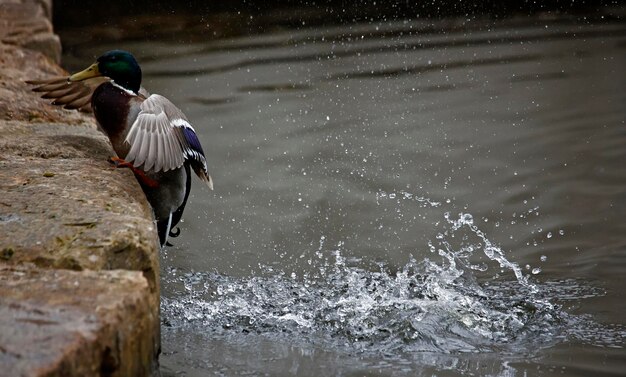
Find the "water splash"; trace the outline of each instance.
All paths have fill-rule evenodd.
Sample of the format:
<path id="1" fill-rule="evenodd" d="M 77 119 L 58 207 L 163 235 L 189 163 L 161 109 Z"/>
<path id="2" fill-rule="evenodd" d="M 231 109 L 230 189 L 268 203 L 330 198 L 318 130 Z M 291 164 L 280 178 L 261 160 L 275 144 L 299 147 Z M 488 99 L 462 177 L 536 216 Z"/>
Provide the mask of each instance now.
<path id="1" fill-rule="evenodd" d="M 324 255 L 335 263 L 318 277 L 279 274 L 246 278 L 235 278 L 214 273 L 190 272 L 179 275 L 176 270 L 169 270 L 167 278 L 183 284 L 185 293 L 173 298 L 163 298 L 162 307 L 164 325 L 172 327 L 194 327 L 213 336 L 257 334 L 294 341 L 311 342 L 326 348 L 354 352 L 393 354 L 412 352 L 516 352 L 522 349 L 528 351 L 549 346 L 571 337 L 612 346 L 622 344 L 625 331 L 609 334 L 598 325 L 591 326 L 591 318 L 570 316 L 548 301 L 548 297 L 562 296 L 596 295 L 600 292 L 583 292 L 580 286 L 562 283 L 543 286 L 534 293 L 517 283 L 494 283 L 481 287 L 467 278 L 452 265 L 444 267 L 427 259 L 421 262 L 412 259 L 400 270 L 394 273 L 382 267 L 380 271 L 369 271 L 346 265 L 340 251 L 332 250 Z"/>
<path id="2" fill-rule="evenodd" d="M 477 249 L 482 249 L 484 254 L 491 260 L 497 262 L 501 268 L 507 269 L 513 272 L 518 282 L 523 286 L 529 289 L 533 293 L 537 292 L 536 286 L 530 282 L 528 276 L 523 275 L 521 268 L 516 263 L 512 262 L 507 259 L 503 250 L 499 247 L 491 242 L 484 233 L 475 224 L 471 214 L 464 213 L 460 213 L 457 220 L 450 219 L 450 213 L 446 212 L 444 216 L 448 224 L 452 227 L 436 237 L 446 246 L 448 256 L 457 258 L 467 261 Z M 453 250 L 446 240 L 446 236 L 451 236 L 464 227 L 468 228 L 471 233 L 477 237 L 481 242 L 476 245 L 464 245 L 458 250 Z M 484 271 L 487 268 L 483 265 L 470 265 L 471 269 Z"/>
<path id="3" fill-rule="evenodd" d="M 327 273 L 324 281 L 280 275 L 239 279 L 210 273 L 186 273 L 177 278 L 185 287 L 187 294 L 174 298 L 163 298 L 162 306 L 164 325 L 172 327 L 193 327 L 212 336 L 239 336 L 247 334 L 257 334 L 294 342 L 314 343 L 327 349 L 364 353 L 400 354 L 409 352 L 515 352 L 541 349 L 571 337 L 591 343 L 615 347 L 623 344 L 624 330 L 610 331 L 587 318 L 570 316 L 544 299 L 529 299 L 529 292 L 512 286 L 493 285 L 483 289 L 459 280 L 449 283 L 449 272 L 430 262 L 418 263 L 411 261 L 402 270 L 392 274 L 386 271 L 370 272 L 351 267 L 338 267 Z"/>
<path id="4" fill-rule="evenodd" d="M 240 278 L 205 272 L 181 272 L 175 269 L 168 269 L 164 277 L 171 286 L 180 285 L 181 291 L 162 300 L 163 325 L 175 328 L 195 328 L 214 337 L 236 337 L 254 334 L 293 343 L 302 342 L 337 351 L 393 355 L 420 352 L 457 353 L 468 352 L 531 353 L 570 338 L 578 339 L 587 343 L 621 348 L 626 332 L 620 328 L 610 329 L 594 323 L 589 317 L 569 315 L 553 302 L 555 297 L 565 301 L 568 297 L 598 296 L 603 293 L 569 282 L 534 284 L 517 264 L 508 260 L 503 250 L 489 240 L 474 222 L 472 214 L 462 213 L 455 219 L 446 211 L 441 231 L 428 245 L 434 258 L 425 258 L 420 261 L 412 257 L 399 270 L 381 263 L 377 268 L 363 268 L 359 260 L 347 259 L 343 243 L 328 247 L 325 235 L 320 237 L 318 246 L 307 259 L 304 252 L 300 258 L 313 268 L 313 272 L 289 273 L 268 267 L 258 276 Z M 474 271 L 487 272 L 490 263 L 498 264 L 499 270 L 512 271 L 515 281 L 492 280 L 479 284 Z M 386 193 L 377 193 L 377 199 L 411 200 L 424 206 L 439 207 L 440 203 L 404 192 Z M 484 255 L 488 260 L 480 261 L 479 255 Z"/>

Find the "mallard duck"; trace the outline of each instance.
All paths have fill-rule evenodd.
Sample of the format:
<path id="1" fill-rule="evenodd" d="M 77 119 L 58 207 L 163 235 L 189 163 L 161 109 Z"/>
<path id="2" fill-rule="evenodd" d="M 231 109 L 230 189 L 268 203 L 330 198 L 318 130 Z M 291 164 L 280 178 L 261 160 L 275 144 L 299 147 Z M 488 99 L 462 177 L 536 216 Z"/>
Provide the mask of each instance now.
<path id="1" fill-rule="evenodd" d="M 182 111 L 166 98 L 157 94 L 149 94 L 141 88 L 142 71 L 134 56 L 127 51 L 115 50 L 105 53 L 86 69 L 67 77 L 29 82 L 38 85 L 34 91 L 46 92 L 42 97 L 55 99 L 53 103 L 71 109 L 86 109 L 90 105 L 100 128 L 108 137 L 117 156 L 110 159 L 116 166 L 130 168 L 134 173 L 153 209 L 161 246 L 168 244 L 168 236 L 175 237 L 180 233 L 172 230 L 180 222 L 191 188 L 191 169 L 212 190 L 213 184 L 207 168 L 207 163 L 202 147 L 194 129 Z"/>

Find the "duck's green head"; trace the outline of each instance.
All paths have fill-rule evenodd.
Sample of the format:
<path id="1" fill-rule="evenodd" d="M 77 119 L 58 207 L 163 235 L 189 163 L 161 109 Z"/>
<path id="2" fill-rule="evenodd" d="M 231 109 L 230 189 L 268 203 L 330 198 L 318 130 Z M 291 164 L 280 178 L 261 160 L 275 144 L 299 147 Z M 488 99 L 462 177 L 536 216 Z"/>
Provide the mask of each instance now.
<path id="1" fill-rule="evenodd" d="M 80 81 L 94 77 L 105 76 L 111 79 L 117 84 L 136 93 L 138 92 L 140 87 L 142 76 L 141 70 L 133 55 L 128 52 L 120 50 L 113 50 L 107 52 L 98 58 L 96 62 L 86 69 L 69 77 L 69 81 Z"/>

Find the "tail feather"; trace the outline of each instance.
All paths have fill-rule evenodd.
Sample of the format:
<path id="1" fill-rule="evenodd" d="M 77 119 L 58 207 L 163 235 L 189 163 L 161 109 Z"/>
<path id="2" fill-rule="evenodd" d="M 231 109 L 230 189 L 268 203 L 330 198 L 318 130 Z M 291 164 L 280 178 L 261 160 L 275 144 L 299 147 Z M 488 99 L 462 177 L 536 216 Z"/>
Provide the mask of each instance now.
<path id="1" fill-rule="evenodd" d="M 195 173 L 200 179 L 202 181 L 209 187 L 209 189 L 213 190 L 213 181 L 211 177 L 208 173 L 204 168 L 203 166 L 197 166 L 200 164 L 192 164 L 193 169 Z"/>

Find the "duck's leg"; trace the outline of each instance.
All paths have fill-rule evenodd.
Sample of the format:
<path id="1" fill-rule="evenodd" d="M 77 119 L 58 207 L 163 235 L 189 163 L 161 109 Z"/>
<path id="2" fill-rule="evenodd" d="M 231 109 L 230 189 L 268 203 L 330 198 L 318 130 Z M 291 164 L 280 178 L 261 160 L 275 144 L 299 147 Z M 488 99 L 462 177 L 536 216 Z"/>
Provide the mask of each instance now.
<path id="1" fill-rule="evenodd" d="M 131 169 L 136 176 L 139 181 L 147 186 L 151 188 L 155 188 L 159 186 L 159 183 L 155 180 L 147 176 L 144 171 L 135 167 L 130 163 L 118 157 L 113 156 L 109 158 L 109 162 L 115 165 L 116 168 L 127 168 Z"/>

